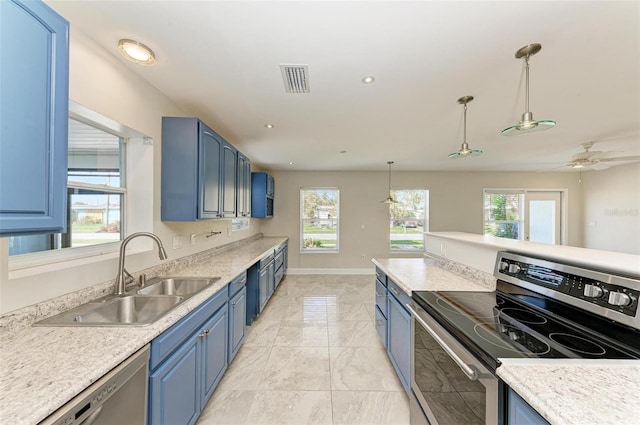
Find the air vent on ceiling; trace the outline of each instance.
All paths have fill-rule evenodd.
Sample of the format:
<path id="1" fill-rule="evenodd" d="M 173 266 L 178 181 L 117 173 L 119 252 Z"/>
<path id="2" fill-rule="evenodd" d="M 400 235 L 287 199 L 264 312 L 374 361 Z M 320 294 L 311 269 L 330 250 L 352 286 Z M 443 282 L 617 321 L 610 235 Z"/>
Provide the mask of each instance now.
<path id="1" fill-rule="evenodd" d="M 308 65 L 285 65 L 281 64 L 280 67 L 285 86 L 285 91 L 288 93 L 309 93 L 310 91 L 308 77 Z"/>

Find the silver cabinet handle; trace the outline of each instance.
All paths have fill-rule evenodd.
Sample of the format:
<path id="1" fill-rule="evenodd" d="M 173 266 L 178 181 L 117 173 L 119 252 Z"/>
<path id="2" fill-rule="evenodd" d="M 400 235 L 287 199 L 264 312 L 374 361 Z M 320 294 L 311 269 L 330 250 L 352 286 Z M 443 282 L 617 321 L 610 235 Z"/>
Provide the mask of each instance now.
<path id="1" fill-rule="evenodd" d="M 376 291 L 376 296 L 381 297 L 385 295 L 386 294 L 381 294 Z"/>
<path id="2" fill-rule="evenodd" d="M 209 329 L 205 329 L 200 335 L 199 333 L 199 337 L 202 338 L 206 337 L 210 332 L 210 330 Z"/>
<path id="3" fill-rule="evenodd" d="M 231 303 L 232 307 L 235 307 L 237 303 L 237 301 L 235 301 Z"/>
<path id="4" fill-rule="evenodd" d="M 464 362 L 435 332 L 418 314 L 409 304 L 406 304 L 407 309 L 411 312 L 413 318 L 419 322 L 422 326 L 430 335 L 452 359 L 456 363 L 469 379 L 473 381 L 478 379 L 478 372 L 472 367 Z"/>
<path id="5" fill-rule="evenodd" d="M 395 295 L 399 295 L 399 291 L 393 287 L 390 286 L 389 288 Z"/>

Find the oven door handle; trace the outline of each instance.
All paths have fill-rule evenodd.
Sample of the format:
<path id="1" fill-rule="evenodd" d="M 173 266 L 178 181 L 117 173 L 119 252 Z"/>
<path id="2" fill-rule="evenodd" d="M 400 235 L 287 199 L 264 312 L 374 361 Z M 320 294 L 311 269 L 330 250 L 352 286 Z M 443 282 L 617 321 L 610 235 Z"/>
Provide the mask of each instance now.
<path id="1" fill-rule="evenodd" d="M 454 361 L 468 378 L 473 381 L 478 380 L 478 371 L 474 368 L 463 361 L 440 337 L 418 314 L 408 303 L 406 306 L 411 313 L 415 320 L 417 320 L 420 324 L 441 347 Z"/>

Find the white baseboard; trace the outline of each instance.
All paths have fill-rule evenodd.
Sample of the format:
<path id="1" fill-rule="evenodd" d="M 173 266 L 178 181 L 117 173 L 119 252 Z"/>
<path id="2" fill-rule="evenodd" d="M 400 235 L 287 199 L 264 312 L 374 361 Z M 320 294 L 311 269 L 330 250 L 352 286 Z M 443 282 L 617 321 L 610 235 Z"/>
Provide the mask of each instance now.
<path id="1" fill-rule="evenodd" d="M 375 275 L 375 268 L 373 267 L 371 268 L 356 269 L 346 268 L 339 269 L 325 268 L 288 268 L 286 274 L 294 275 L 315 274 L 334 274 L 357 275 Z"/>

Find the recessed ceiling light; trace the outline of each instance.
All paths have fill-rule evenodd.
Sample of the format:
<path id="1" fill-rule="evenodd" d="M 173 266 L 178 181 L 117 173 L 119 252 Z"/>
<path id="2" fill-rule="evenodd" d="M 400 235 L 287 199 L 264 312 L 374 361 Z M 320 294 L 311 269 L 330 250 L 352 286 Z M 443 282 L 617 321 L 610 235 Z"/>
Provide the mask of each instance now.
<path id="1" fill-rule="evenodd" d="M 375 77 L 371 76 L 365 76 L 360 80 L 365 84 L 370 84 L 374 82 L 375 81 Z"/>
<path id="2" fill-rule="evenodd" d="M 154 53 L 150 48 L 143 44 L 134 40 L 126 39 L 121 39 L 118 43 L 118 47 L 121 54 L 130 61 L 142 65 L 153 65 L 155 62 L 155 57 Z"/>
<path id="3" fill-rule="evenodd" d="M 265 124 L 265 127 L 269 129 L 273 129 L 274 127 L 274 125 L 272 124 Z"/>
<path id="4" fill-rule="evenodd" d="M 294 162 L 290 161 L 289 164 L 290 165 L 294 165 Z"/>
<path id="5" fill-rule="evenodd" d="M 344 154 L 348 152 L 346 150 L 342 150 L 338 152 L 341 154 Z"/>

